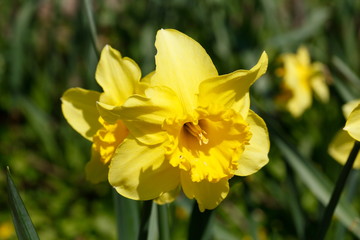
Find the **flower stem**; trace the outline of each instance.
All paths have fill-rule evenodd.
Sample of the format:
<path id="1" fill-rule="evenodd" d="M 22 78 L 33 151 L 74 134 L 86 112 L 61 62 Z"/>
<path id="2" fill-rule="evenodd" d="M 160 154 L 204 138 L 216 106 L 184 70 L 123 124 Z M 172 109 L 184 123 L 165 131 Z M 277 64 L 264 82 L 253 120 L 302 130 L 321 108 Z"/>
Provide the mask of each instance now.
<path id="1" fill-rule="evenodd" d="M 211 216 L 213 211 L 211 210 L 205 210 L 204 212 L 200 212 L 196 201 L 194 203 L 190 221 L 189 229 L 188 234 L 188 240 L 202 240 L 205 235 L 207 231 Z"/>
<path id="2" fill-rule="evenodd" d="M 159 234 L 159 239 L 162 240 L 170 240 L 170 233 L 169 224 L 168 209 L 168 205 L 164 204 L 166 205 L 157 205 L 158 215 Z"/>
<path id="3" fill-rule="evenodd" d="M 93 47 L 97 57 L 99 58 L 99 51 L 97 45 L 97 33 L 94 18 L 92 11 L 91 4 L 90 5 L 90 0 L 84 0 L 85 7 L 86 11 L 87 18 L 89 23 L 90 30 L 90 34 Z"/>
<path id="4" fill-rule="evenodd" d="M 357 156 L 360 149 L 360 142 L 356 141 L 348 158 L 346 163 L 343 168 L 338 179 L 335 187 L 329 202 L 325 209 L 325 210 L 317 236 L 315 239 L 320 240 L 324 239 L 332 218 L 334 212 L 346 182 L 355 160 Z"/>
<path id="5" fill-rule="evenodd" d="M 147 200 L 149 201 L 144 201 L 143 204 L 141 216 L 140 229 L 139 228 L 138 240 L 148 239 L 149 226 L 151 213 L 152 205 L 153 200 Z M 126 239 L 125 237 L 124 239 Z"/>

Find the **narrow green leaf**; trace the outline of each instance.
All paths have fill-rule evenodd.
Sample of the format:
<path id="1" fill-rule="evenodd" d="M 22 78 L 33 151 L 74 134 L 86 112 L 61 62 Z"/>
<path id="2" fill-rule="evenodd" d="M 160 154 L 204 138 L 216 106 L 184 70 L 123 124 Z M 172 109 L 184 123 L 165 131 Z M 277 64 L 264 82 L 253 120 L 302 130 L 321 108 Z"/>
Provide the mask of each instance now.
<path id="1" fill-rule="evenodd" d="M 9 76 L 10 76 L 9 82 L 11 89 L 14 93 L 19 94 L 21 90 L 23 82 L 22 83 L 23 68 L 26 51 L 25 50 L 25 45 L 27 41 L 29 35 L 28 33 L 30 29 L 31 18 L 36 10 L 36 6 L 33 1 L 28 1 L 22 5 L 20 9 L 17 11 L 15 24 L 14 25 L 14 35 L 11 42 L 11 64 L 9 65 L 11 68 Z"/>
<path id="2" fill-rule="evenodd" d="M 166 204 L 164 205 L 157 205 L 158 215 L 159 234 L 159 239 L 162 240 L 170 240 L 170 233 L 169 222 L 168 209 L 168 205 Z"/>
<path id="3" fill-rule="evenodd" d="M 7 168 L 7 179 L 8 197 L 14 224 L 17 235 L 19 240 L 35 240 L 39 239 L 30 217 L 20 196 L 12 179 L 9 168 Z"/>
<path id="4" fill-rule="evenodd" d="M 197 202 L 195 200 L 193 207 L 190 222 L 188 233 L 188 240 L 201 240 L 206 238 L 206 237 L 209 233 L 210 229 L 209 225 L 213 210 L 205 210 L 204 212 L 200 212 L 198 206 Z"/>
<path id="5" fill-rule="evenodd" d="M 359 86 L 360 84 L 360 79 L 350 68 L 347 64 L 338 57 L 337 58 L 336 56 L 332 58 L 332 63 L 336 68 L 338 70 L 343 74 L 345 78 L 351 82 L 354 86 Z"/>
<path id="6" fill-rule="evenodd" d="M 320 8 L 314 10 L 311 15 L 307 17 L 307 20 L 301 27 L 276 36 L 268 41 L 268 45 L 272 47 L 281 47 L 296 46 L 304 42 L 308 38 L 316 34 L 324 25 L 327 21 L 330 16 L 330 11 L 326 8 Z"/>
<path id="7" fill-rule="evenodd" d="M 294 146 L 290 145 L 289 141 L 285 141 L 285 140 L 275 133 L 272 137 L 277 146 L 278 146 L 284 155 L 286 160 L 292 168 L 300 177 L 303 182 L 310 190 L 322 204 L 326 205 L 329 201 L 331 194 L 331 184 L 330 180 L 319 171 L 308 161 L 301 156 L 297 151 Z M 340 200 L 339 204 L 338 204 L 336 209 L 335 214 L 344 225 L 358 237 L 360 237 L 360 224 L 356 224 L 359 222 L 359 217 L 354 208 L 346 202 L 344 200 Z"/>
<path id="8" fill-rule="evenodd" d="M 293 171 L 289 166 L 287 163 L 287 174 L 286 178 L 287 194 L 289 200 L 288 202 L 290 211 L 292 215 L 294 224 L 298 238 L 299 239 L 306 239 L 304 238 L 305 230 L 305 221 L 301 206 L 299 199 L 299 194 Z"/>
<path id="9" fill-rule="evenodd" d="M 325 209 L 324 215 L 320 225 L 318 234 L 316 239 L 317 239 L 321 240 L 325 238 L 328 228 L 329 228 L 334 211 L 338 203 L 346 183 L 349 175 L 353 167 L 353 165 L 358 154 L 360 149 L 360 142 L 356 141 L 352 150 L 345 165 L 344 166 L 337 181 L 334 189 L 331 196 L 330 200 Z"/>
<path id="10" fill-rule="evenodd" d="M 138 236 L 138 232 L 140 223 L 139 218 L 139 209 L 138 202 L 133 200 L 128 199 L 123 197 L 114 190 L 113 193 L 115 206 L 116 218 L 117 222 L 118 240 L 126 239 L 131 240 L 136 240 Z"/>
<path id="11" fill-rule="evenodd" d="M 348 102 L 355 99 L 356 98 L 353 93 L 348 87 L 342 80 L 335 76 L 333 77 L 334 81 L 334 83 L 335 88 L 343 100 L 344 102 Z"/>
<path id="12" fill-rule="evenodd" d="M 348 190 L 349 191 L 345 192 L 345 198 L 348 202 L 352 202 L 355 197 L 359 186 L 359 182 L 360 172 L 358 171 L 352 171 L 349 177 Z M 346 229 L 342 223 L 341 222 L 337 222 L 336 224 L 336 228 L 335 235 L 334 239 L 344 239 L 346 231 Z"/>
<path id="13" fill-rule="evenodd" d="M 150 228 L 151 219 L 150 219 L 152 214 L 151 214 L 153 206 L 153 201 L 151 200 L 147 200 L 149 201 L 144 201 L 143 204 L 141 216 L 140 228 L 139 229 L 138 240 L 148 239 L 149 232 Z"/>
<path id="14" fill-rule="evenodd" d="M 93 47 L 96 54 L 99 59 L 99 52 L 97 44 L 97 34 L 94 17 L 92 10 L 92 6 L 91 5 L 90 0 L 84 0 L 86 13 L 89 25 L 90 31 L 90 35 Z"/>

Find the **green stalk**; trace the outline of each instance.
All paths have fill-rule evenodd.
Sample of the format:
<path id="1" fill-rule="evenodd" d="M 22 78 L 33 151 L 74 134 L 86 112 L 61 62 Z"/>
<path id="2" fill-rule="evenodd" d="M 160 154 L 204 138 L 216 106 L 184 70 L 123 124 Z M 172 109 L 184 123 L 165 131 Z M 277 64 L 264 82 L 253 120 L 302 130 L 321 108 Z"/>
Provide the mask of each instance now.
<path id="1" fill-rule="evenodd" d="M 139 213 L 138 202 L 136 201 L 125 198 L 119 194 L 114 190 L 113 192 L 115 207 L 118 236 L 118 240 L 126 239 L 133 240 L 137 239 L 139 227 Z"/>
<path id="2" fill-rule="evenodd" d="M 205 210 L 204 212 L 200 212 L 198 206 L 197 202 L 195 201 L 194 203 L 190 221 L 188 236 L 188 240 L 201 240 L 206 234 L 209 228 L 208 227 L 213 210 Z"/>
<path id="3" fill-rule="evenodd" d="M 162 240 L 170 240 L 170 233 L 169 224 L 168 209 L 168 205 L 166 204 L 164 205 L 157 205 L 158 215 L 157 214 L 158 218 L 159 234 L 159 239 Z"/>
<path id="4" fill-rule="evenodd" d="M 142 210 L 140 227 L 139 231 L 138 240 L 143 240 L 148 238 L 149 228 L 150 220 L 152 205 L 153 201 L 151 200 L 147 200 L 149 201 L 144 201 L 143 204 Z M 122 239 L 126 239 L 128 238 L 124 238 Z"/>
<path id="5" fill-rule="evenodd" d="M 99 51 L 97 45 L 97 33 L 94 18 L 92 11 L 91 4 L 90 5 L 90 0 L 84 0 L 84 1 L 86 12 L 87 17 L 90 29 L 90 35 L 93 47 L 97 57 L 99 58 Z"/>
<path id="6" fill-rule="evenodd" d="M 327 206 L 326 206 L 322 221 L 321 222 L 317 236 L 315 239 L 320 240 L 324 239 L 329 226 L 336 207 L 341 195 L 352 167 L 360 149 L 360 142 L 356 141 L 348 158 L 346 163 L 341 172 L 334 189 L 330 200 Z"/>

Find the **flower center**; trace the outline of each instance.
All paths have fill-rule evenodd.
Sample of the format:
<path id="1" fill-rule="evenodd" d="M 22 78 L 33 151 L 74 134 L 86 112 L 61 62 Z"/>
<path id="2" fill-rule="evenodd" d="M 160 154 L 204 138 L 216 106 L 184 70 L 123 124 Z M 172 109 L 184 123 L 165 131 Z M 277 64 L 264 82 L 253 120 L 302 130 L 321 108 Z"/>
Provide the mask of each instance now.
<path id="1" fill-rule="evenodd" d="M 192 182 L 202 182 L 200 181 L 218 182 L 223 179 L 228 179 L 232 177 L 237 169 L 239 164 L 239 159 L 249 141 L 252 135 L 249 129 L 249 124 L 243 119 L 241 115 L 232 110 L 221 110 L 216 111 L 211 109 L 200 108 L 196 110 L 198 115 L 192 122 L 189 118 L 185 121 L 174 119 L 169 119 L 164 123 L 164 128 L 169 135 L 169 142 L 165 146 L 166 156 L 172 166 L 180 169 L 190 176 Z"/>
<path id="2" fill-rule="evenodd" d="M 199 143 L 199 145 L 206 144 L 208 144 L 209 140 L 209 139 L 204 136 L 208 134 L 198 125 L 200 124 L 195 124 L 191 122 L 188 122 L 184 124 L 184 127 L 188 133 L 189 133 L 197 139 Z"/>

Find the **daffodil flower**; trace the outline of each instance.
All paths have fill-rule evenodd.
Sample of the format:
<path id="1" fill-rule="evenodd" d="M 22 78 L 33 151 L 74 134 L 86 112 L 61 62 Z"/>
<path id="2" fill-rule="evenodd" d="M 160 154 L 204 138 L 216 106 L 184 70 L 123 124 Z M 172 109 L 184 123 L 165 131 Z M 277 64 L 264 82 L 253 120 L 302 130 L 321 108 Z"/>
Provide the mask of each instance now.
<path id="1" fill-rule="evenodd" d="M 284 66 L 276 71 L 283 77 L 283 82 L 281 86 L 283 92 L 279 95 L 278 99 L 294 117 L 298 117 L 302 115 L 305 110 L 311 106 L 312 102 L 312 90 L 322 102 L 327 102 L 329 98 L 329 91 L 325 82 L 324 67 L 320 62 L 311 63 L 308 50 L 303 46 L 298 49 L 297 54 L 292 54 L 288 53 L 281 55 L 280 60 L 283 62 Z"/>
<path id="2" fill-rule="evenodd" d="M 128 130 L 121 120 L 111 123 L 105 121 L 98 112 L 96 103 L 99 102 L 112 106 L 121 106 L 129 96 L 135 93 L 141 77 L 141 71 L 135 62 L 127 57 L 123 58 L 119 52 L 109 46 L 105 46 L 102 52 L 96 71 L 96 78 L 97 82 L 102 88 L 104 92 L 102 93 L 95 91 L 87 90 L 80 88 L 72 88 L 66 91 L 61 98 L 63 114 L 70 125 L 85 138 L 92 142 L 92 149 L 91 158 L 86 167 L 86 178 L 90 181 L 96 183 L 107 179 L 108 170 L 108 166 L 114 152 L 117 147 L 128 135 Z"/>
<path id="3" fill-rule="evenodd" d="M 342 164 L 345 164 L 352 149 L 354 145 L 355 141 L 360 141 L 360 100 L 355 100 L 348 103 L 343 106 L 343 110 L 345 117 L 347 120 L 344 128 L 337 133 L 332 141 L 329 146 L 328 152 L 335 160 Z M 360 155 L 358 155 L 354 163 L 353 167 L 359 169 L 360 169 Z"/>
<path id="4" fill-rule="evenodd" d="M 246 176 L 255 173 L 268 162 L 269 140 L 265 123 L 257 114 L 250 110 L 249 87 L 266 72 L 268 60 L 265 51 L 258 62 L 251 70 L 240 70 L 220 76 L 207 53 L 195 40 L 175 30 L 163 30 L 158 31 L 155 44 L 157 51 L 155 72 L 145 80 L 149 85 L 140 93 L 129 97 L 122 106 L 115 108 L 99 102 L 99 109 L 103 118 L 109 122 L 123 121 L 130 133 L 117 149 L 111 161 L 109 172 L 109 181 L 121 195 L 131 199 L 148 200 L 164 196 L 170 201 L 174 200 L 181 187 L 187 197 L 196 199 L 201 211 L 215 208 L 229 193 L 229 179 L 235 175 Z"/>

